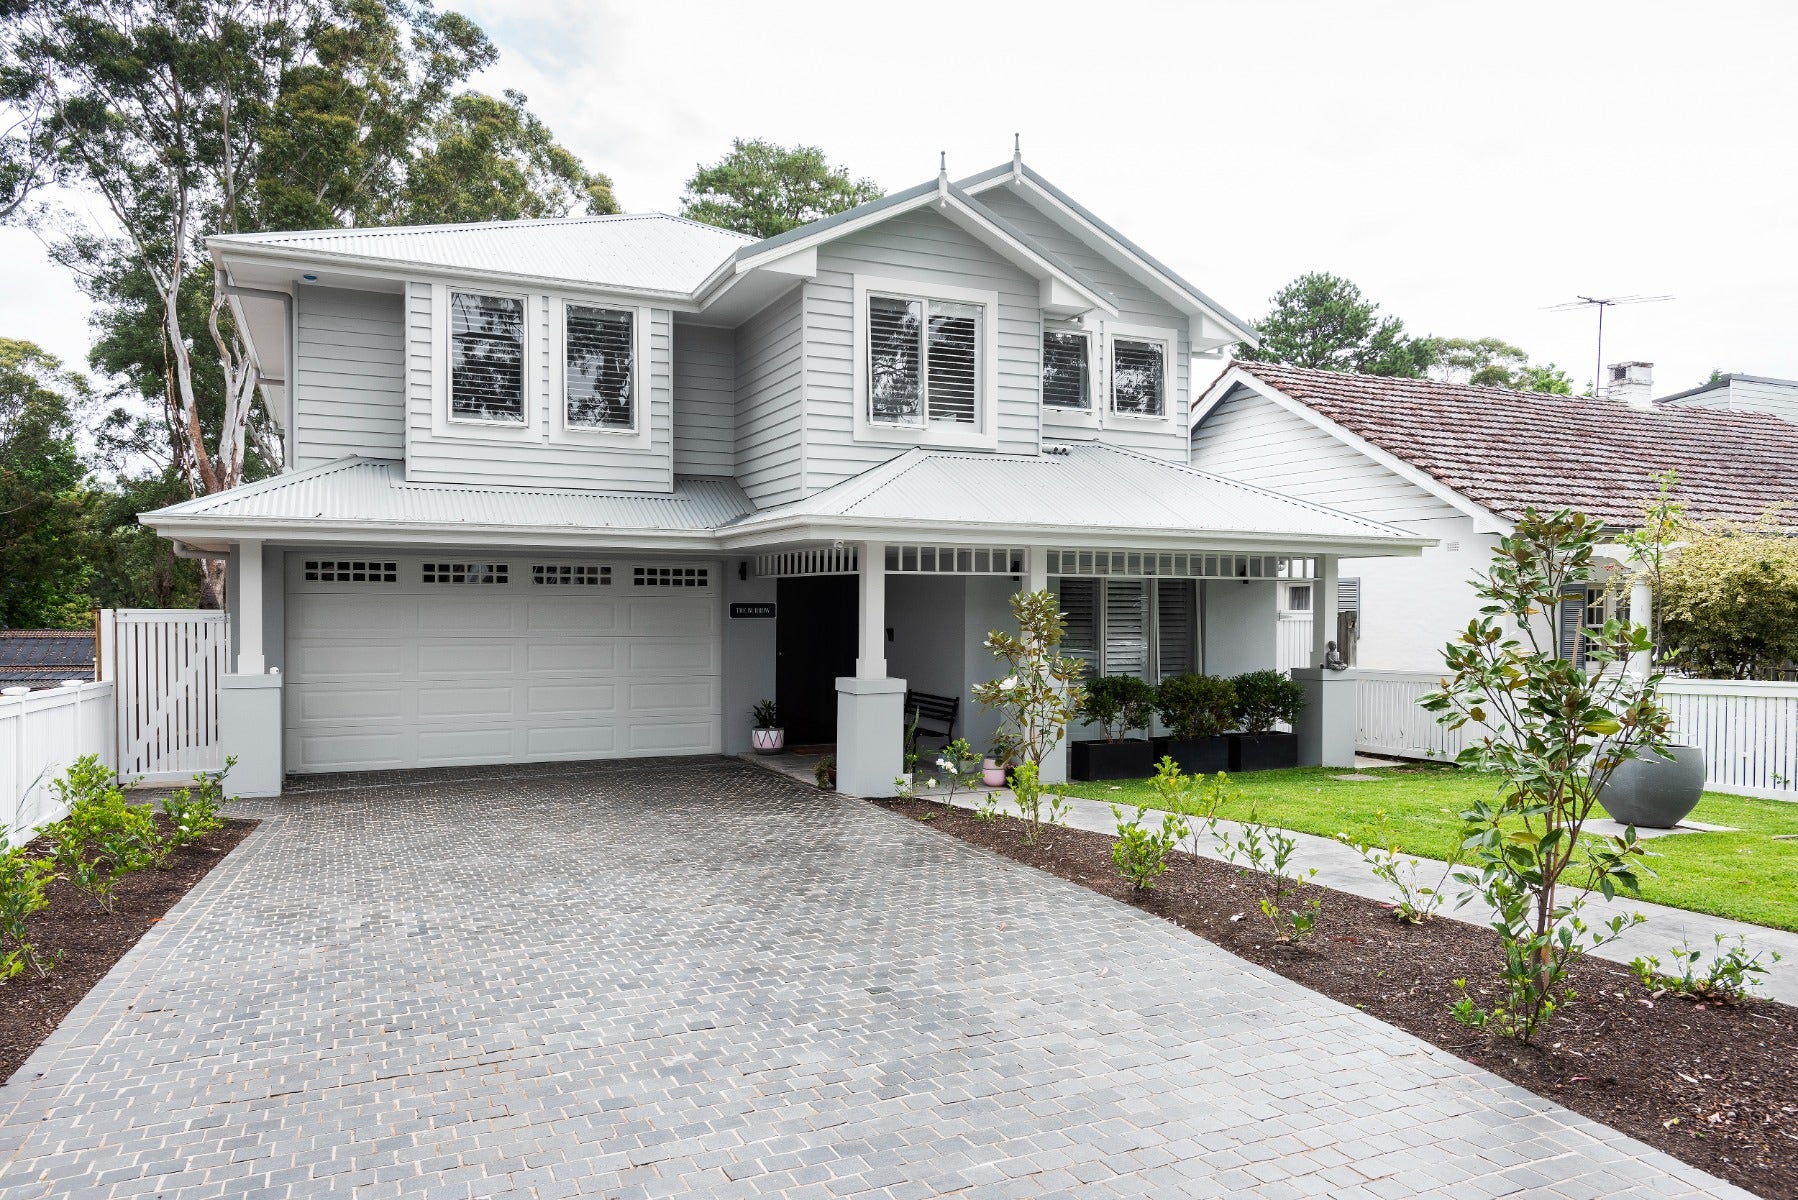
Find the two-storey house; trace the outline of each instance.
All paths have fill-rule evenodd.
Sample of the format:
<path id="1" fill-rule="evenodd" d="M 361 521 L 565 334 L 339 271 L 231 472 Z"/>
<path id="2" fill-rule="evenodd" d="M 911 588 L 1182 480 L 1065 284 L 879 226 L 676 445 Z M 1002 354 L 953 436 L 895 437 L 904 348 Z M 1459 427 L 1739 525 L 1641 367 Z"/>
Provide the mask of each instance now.
<path id="1" fill-rule="evenodd" d="M 1329 595 L 1338 557 L 1415 553 L 1427 541 L 1382 523 L 1190 468 L 1191 360 L 1255 338 L 1253 330 L 1015 158 L 961 182 L 938 178 L 762 242 L 661 214 L 410 228 L 341 229 L 212 239 L 286 437 L 289 470 L 272 479 L 146 514 L 157 531 L 196 552 L 229 556 L 236 670 L 225 682 L 225 741 L 246 794 L 278 792 L 283 773 L 747 750 L 752 703 L 777 698 L 790 742 L 836 744 L 843 790 L 881 795 L 900 770 L 905 688 L 962 698 L 959 730 L 982 747 L 997 723 L 967 698 L 995 667 L 983 643 L 1020 587 L 1055 588 L 1069 617 L 1068 644 L 1101 673 L 1231 672 L 1274 664 L 1279 579 L 1312 578 Z M 1314 704 L 1313 760 L 1352 754 L 1352 686 L 1346 744 L 1339 701 Z"/>

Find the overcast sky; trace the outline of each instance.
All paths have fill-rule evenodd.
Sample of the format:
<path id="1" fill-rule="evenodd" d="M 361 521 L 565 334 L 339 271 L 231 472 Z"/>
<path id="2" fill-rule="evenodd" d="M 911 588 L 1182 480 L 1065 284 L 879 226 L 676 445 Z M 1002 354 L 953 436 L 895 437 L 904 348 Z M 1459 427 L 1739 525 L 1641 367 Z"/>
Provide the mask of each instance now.
<path id="1" fill-rule="evenodd" d="M 894 190 L 933 176 L 940 149 L 956 178 L 1006 159 L 1016 130 L 1029 163 L 1240 316 L 1256 320 L 1281 284 L 1311 269 L 1344 274 L 1415 333 L 1502 337 L 1568 370 L 1582 388 L 1593 374 L 1593 317 L 1543 308 L 1578 295 L 1673 294 L 1674 301 L 1611 310 L 1604 359 L 1653 361 L 1657 395 L 1701 383 L 1712 369 L 1798 378 L 1798 75 L 1791 66 L 1798 6 L 1787 3 L 1439 3 L 1299 2 L 1019 4 L 586 3 L 575 0 L 458 0 L 491 34 L 503 56 L 481 86 L 520 88 L 565 144 L 612 178 L 626 211 L 678 211 L 682 181 L 739 135 L 821 145 L 831 159 Z M 24 231 L 0 231 L 10 286 L 0 293 L 0 333 L 37 340 L 71 360 L 86 357 L 85 303 Z"/>

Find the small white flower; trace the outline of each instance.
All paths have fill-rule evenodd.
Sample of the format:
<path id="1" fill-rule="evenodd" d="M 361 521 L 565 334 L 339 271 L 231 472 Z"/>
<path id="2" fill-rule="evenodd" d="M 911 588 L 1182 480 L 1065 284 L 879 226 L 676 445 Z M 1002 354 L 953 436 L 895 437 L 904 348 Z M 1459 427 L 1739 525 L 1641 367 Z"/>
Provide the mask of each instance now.
<path id="1" fill-rule="evenodd" d="M 933 790 L 938 787 L 938 779 L 932 778 L 927 781 L 927 787 Z"/>
<path id="2" fill-rule="evenodd" d="M 1018 678 L 1014 675 L 1009 676 L 1002 680 L 999 686 L 1002 691 L 1010 691 L 1015 689 L 1018 685 Z"/>

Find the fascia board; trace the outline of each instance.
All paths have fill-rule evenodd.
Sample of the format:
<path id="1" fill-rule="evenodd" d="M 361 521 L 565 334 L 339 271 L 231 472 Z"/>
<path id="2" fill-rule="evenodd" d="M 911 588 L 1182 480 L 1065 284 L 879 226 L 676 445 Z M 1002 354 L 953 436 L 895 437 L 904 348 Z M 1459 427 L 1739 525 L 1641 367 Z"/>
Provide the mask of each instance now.
<path id="1" fill-rule="evenodd" d="M 444 545 L 479 547 L 498 544 L 552 548 L 651 548 L 672 544 L 684 549 L 694 548 L 715 549 L 719 543 L 714 530 L 653 530 L 607 531 L 457 522 L 452 524 L 363 521 L 326 521 L 309 518 L 242 518 L 227 520 L 198 516 L 146 514 L 141 520 L 160 535 L 189 544 L 200 542 L 230 543 L 248 538 L 299 544 L 341 544 L 411 546 Z"/>
<path id="2" fill-rule="evenodd" d="M 1509 532 L 1512 523 L 1422 470 L 1370 442 L 1300 401 L 1295 400 L 1242 368 L 1233 366 L 1208 390 L 1204 402 L 1195 412 L 1194 428 L 1238 382 L 1291 414 L 1296 416 L 1474 520 L 1478 532 Z"/>

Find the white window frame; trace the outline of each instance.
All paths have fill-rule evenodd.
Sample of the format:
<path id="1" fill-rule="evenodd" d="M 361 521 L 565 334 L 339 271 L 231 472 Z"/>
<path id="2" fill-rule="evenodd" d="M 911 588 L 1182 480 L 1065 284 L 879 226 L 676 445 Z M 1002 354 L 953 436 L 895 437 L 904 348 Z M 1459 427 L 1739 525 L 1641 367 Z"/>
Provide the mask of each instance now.
<path id="1" fill-rule="evenodd" d="M 1109 323 L 1104 326 L 1103 349 L 1103 367 L 1104 423 L 1110 427 L 1122 428 L 1174 423 L 1182 407 L 1179 383 L 1179 332 L 1171 327 Z M 1163 350 L 1165 374 L 1164 383 L 1163 413 L 1154 416 L 1120 412 L 1116 407 L 1113 364 L 1114 343 L 1119 339 L 1160 344 Z"/>
<path id="2" fill-rule="evenodd" d="M 510 289 L 481 284 L 432 284 L 432 434 L 439 438 L 495 442 L 538 441 L 541 436 L 541 355 L 533 352 L 533 343 L 542 319 L 533 296 Z M 523 307 L 523 421 L 512 423 L 453 416 L 451 408 L 451 361 L 453 350 L 450 333 L 451 296 L 453 292 L 520 300 Z"/>
<path id="3" fill-rule="evenodd" d="M 1044 426 L 1064 429 L 1095 430 L 1102 426 L 1102 411 L 1109 398 L 1108 376 L 1101 358 L 1103 353 L 1103 340 L 1096 331 L 1080 322 L 1057 321 L 1046 318 L 1040 324 L 1037 342 L 1039 359 L 1038 366 L 1039 405 Z M 1049 405 L 1043 398 L 1042 385 L 1043 358 L 1042 342 L 1049 333 L 1078 334 L 1087 341 L 1089 402 L 1085 409 L 1071 409 Z"/>
<path id="4" fill-rule="evenodd" d="M 571 295 L 560 295 L 549 298 L 558 311 L 552 323 L 549 367 L 557 381 L 549 390 L 553 399 L 550 427 L 553 441 L 565 444 L 608 445 L 647 450 L 651 446 L 652 430 L 649 359 L 651 346 L 650 330 L 654 312 L 651 308 Z M 632 312 L 632 335 L 632 426 L 628 428 L 577 425 L 567 422 L 567 378 L 566 373 L 567 317 L 569 306 Z"/>
<path id="5" fill-rule="evenodd" d="M 906 446 L 998 449 L 998 386 L 997 327 L 1000 315 L 998 293 L 909 280 L 857 275 L 853 279 L 853 439 L 858 442 Z M 926 419 L 922 427 L 901 426 L 873 421 L 869 415 L 868 352 L 869 348 L 868 299 L 871 294 L 923 302 L 938 301 L 981 306 L 979 349 L 980 365 L 976 420 L 971 427 L 958 428 Z"/>
<path id="6" fill-rule="evenodd" d="M 1316 593 L 1313 582 L 1307 581 L 1281 583 L 1281 612 L 1309 617 L 1313 614 L 1316 597 Z M 1305 606 L 1301 608 L 1295 605 L 1294 596 L 1301 591 L 1305 593 Z"/>

